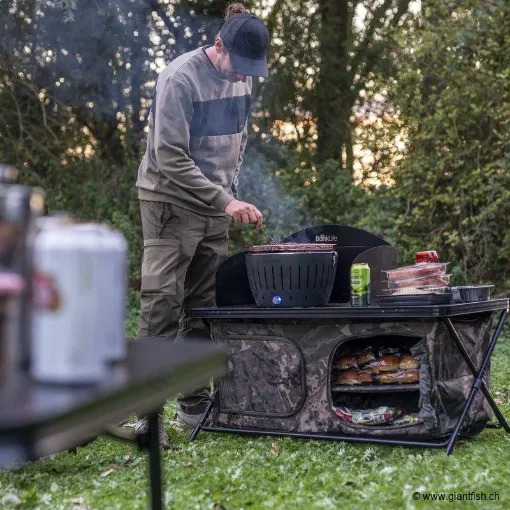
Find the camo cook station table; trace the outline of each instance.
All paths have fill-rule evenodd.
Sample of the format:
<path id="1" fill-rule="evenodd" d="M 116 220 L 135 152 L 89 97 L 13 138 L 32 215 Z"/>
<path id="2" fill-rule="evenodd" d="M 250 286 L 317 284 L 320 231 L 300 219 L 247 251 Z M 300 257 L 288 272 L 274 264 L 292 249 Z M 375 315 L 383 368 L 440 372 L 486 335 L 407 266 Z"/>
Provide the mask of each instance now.
<path id="1" fill-rule="evenodd" d="M 227 346 L 229 354 L 227 375 L 220 381 L 205 413 L 189 439 L 193 441 L 200 431 L 336 440 L 406 446 L 445 448 L 446 454 L 450 455 L 460 435 L 476 436 L 487 426 L 502 427 L 508 434 L 510 427 L 489 392 L 489 364 L 509 310 L 509 299 L 493 299 L 485 302 L 421 306 L 383 306 L 353 307 L 347 304 L 304 308 L 261 308 L 254 306 L 227 306 L 192 309 L 192 316 L 209 322 L 214 340 Z M 409 346 L 411 351 L 420 361 L 420 384 L 402 385 L 393 384 L 364 387 L 341 387 L 332 383 L 332 362 L 344 346 L 364 348 L 374 344 L 402 342 Z M 375 407 L 386 401 L 405 402 L 416 409 L 421 422 L 407 426 L 354 426 L 341 421 L 331 409 L 335 401 L 346 402 L 353 407 L 358 402 L 372 402 Z M 493 412 L 500 425 L 489 424 Z M 493 329 L 494 315 L 498 319 Z"/>

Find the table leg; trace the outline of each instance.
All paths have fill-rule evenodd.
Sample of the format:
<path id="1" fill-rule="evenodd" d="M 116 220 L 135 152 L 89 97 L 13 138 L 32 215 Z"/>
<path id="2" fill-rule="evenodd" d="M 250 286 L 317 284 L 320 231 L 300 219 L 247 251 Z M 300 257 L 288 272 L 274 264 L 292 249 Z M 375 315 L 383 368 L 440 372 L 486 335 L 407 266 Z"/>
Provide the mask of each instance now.
<path id="1" fill-rule="evenodd" d="M 452 453 L 454 445 L 460 433 L 461 427 L 472 404 L 477 392 L 481 387 L 485 386 L 482 380 L 484 374 L 490 359 L 493 353 L 502 330 L 508 311 L 504 310 L 501 314 L 497 326 L 479 370 L 477 373 L 476 370 L 468 354 L 469 363 L 467 362 L 468 366 L 473 366 L 474 370 L 475 379 L 460 418 L 455 428 L 450 437 L 446 450 L 446 454 L 449 455 Z M 464 351 L 467 355 L 466 349 L 461 349 L 461 353 Z"/>
<path id="2" fill-rule="evenodd" d="M 462 342 L 450 319 L 445 317 L 444 322 L 447 327 L 463 358 L 467 364 L 472 374 L 476 377 L 478 372 Z M 484 381 L 482 381 L 480 388 L 495 414 L 498 421 L 507 433 L 510 433 L 510 426 L 492 397 Z M 504 313 L 506 317 L 505 310 L 500 317 L 500 322 Z"/>
<path id="3" fill-rule="evenodd" d="M 158 417 L 157 411 L 148 415 L 149 435 L 149 461 L 150 475 L 151 497 L 151 510 L 162 510 L 163 506 L 162 499 L 162 484 L 161 465 L 159 440 Z"/>
<path id="4" fill-rule="evenodd" d="M 200 431 L 207 420 L 213 408 L 217 393 L 218 390 L 215 390 L 211 396 L 208 404 L 199 422 L 196 426 L 189 438 L 189 442 L 193 442 L 196 437 Z"/>

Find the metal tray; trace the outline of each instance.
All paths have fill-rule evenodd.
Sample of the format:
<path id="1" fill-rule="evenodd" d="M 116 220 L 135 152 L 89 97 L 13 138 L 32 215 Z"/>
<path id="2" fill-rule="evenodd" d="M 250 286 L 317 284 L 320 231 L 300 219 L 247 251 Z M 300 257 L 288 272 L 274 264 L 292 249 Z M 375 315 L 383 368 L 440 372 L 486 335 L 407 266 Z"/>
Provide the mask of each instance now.
<path id="1" fill-rule="evenodd" d="M 428 306 L 449 304 L 452 299 L 452 293 L 447 293 L 441 294 L 431 293 L 429 294 L 385 295 L 376 296 L 378 297 L 380 307 L 389 306 Z"/>

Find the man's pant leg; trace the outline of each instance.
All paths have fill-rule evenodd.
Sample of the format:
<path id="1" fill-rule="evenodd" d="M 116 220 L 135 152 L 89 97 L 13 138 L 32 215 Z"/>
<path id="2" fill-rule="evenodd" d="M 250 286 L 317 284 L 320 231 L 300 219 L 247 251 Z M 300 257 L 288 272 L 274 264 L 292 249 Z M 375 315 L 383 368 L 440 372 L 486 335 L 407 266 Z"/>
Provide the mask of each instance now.
<path id="1" fill-rule="evenodd" d="M 230 217 L 208 217 L 206 231 L 204 237 L 197 247 L 194 257 L 188 269 L 183 315 L 179 339 L 184 341 L 188 338 L 211 340 L 209 327 L 203 320 L 189 317 L 189 312 L 191 308 L 215 306 L 215 274 L 218 267 L 228 254 L 228 232 L 231 222 Z M 191 414 L 198 414 L 203 412 L 207 404 L 206 398 L 209 397 L 209 388 L 203 388 L 177 400 L 185 411 Z"/>
<path id="2" fill-rule="evenodd" d="M 183 315 L 180 334 L 183 338 L 189 337 L 210 339 L 210 329 L 204 320 L 189 317 L 189 310 L 193 308 L 215 306 L 216 282 L 216 270 L 221 263 L 228 255 L 228 245 L 229 239 L 228 234 L 231 223 L 231 217 L 208 217 L 206 230 L 203 238 L 196 248 L 195 254 L 189 266 L 186 281 L 186 290 L 183 305 Z"/>
<path id="3" fill-rule="evenodd" d="M 176 338 L 183 309 L 184 287 L 187 272 L 197 247 L 203 236 L 207 220 L 198 215 L 190 214 L 185 210 L 171 204 L 160 202 L 140 201 L 144 247 L 141 276 L 141 311 L 137 337 L 153 336 L 166 337 L 172 340 Z"/>

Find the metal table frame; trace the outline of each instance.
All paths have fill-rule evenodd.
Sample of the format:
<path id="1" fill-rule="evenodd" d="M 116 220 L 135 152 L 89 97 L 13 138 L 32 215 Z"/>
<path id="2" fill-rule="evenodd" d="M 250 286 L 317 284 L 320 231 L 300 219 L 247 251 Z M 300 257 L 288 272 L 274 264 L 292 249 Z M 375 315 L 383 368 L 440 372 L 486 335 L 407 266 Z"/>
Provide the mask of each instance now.
<path id="1" fill-rule="evenodd" d="M 500 336 L 509 311 L 509 299 L 496 299 L 485 302 L 427 306 L 397 307 L 376 307 L 355 308 L 348 306 L 333 306 L 317 308 L 270 309 L 247 307 L 205 308 L 193 309 L 192 316 L 213 320 L 224 319 L 244 319 L 253 318 L 257 319 L 284 318 L 335 318 L 354 321 L 370 319 L 388 320 L 399 319 L 404 321 L 420 319 L 440 319 L 448 329 L 456 346 L 474 378 L 471 388 L 460 417 L 453 431 L 442 440 L 422 440 L 388 439 L 338 434 L 300 433 L 262 429 L 239 429 L 205 425 L 215 405 L 219 405 L 217 390 L 212 395 L 209 403 L 201 419 L 189 437 L 189 441 L 194 441 L 200 431 L 254 435 L 285 436 L 307 439 L 337 440 L 349 442 L 368 443 L 413 447 L 444 448 L 447 455 L 451 455 L 454 447 L 460 436 L 462 427 L 468 412 L 477 394 L 480 389 L 493 410 L 499 424 L 487 424 L 493 428 L 502 428 L 506 433 L 510 433 L 510 426 L 483 381 L 483 377 Z M 451 320 L 452 317 L 493 311 L 500 311 L 498 322 L 479 368 L 475 366 Z"/>
<path id="2" fill-rule="evenodd" d="M 34 382 L 25 372 L 15 373 L 0 381 L 0 466 L 10 468 L 56 453 L 75 449 L 91 442 L 100 434 L 106 434 L 142 447 L 148 451 L 151 504 L 152 510 L 163 509 L 161 460 L 158 430 L 158 412 L 167 399 L 182 393 L 189 392 L 208 384 L 212 377 L 221 377 L 225 372 L 226 349 L 216 344 L 202 341 L 188 341 L 178 344 L 166 339 L 141 339 L 129 342 L 126 362 L 111 366 L 102 381 L 96 385 L 46 384 Z M 118 423 L 132 412 L 148 416 L 149 440 L 147 445 L 137 444 L 136 435 L 110 425 Z"/>

